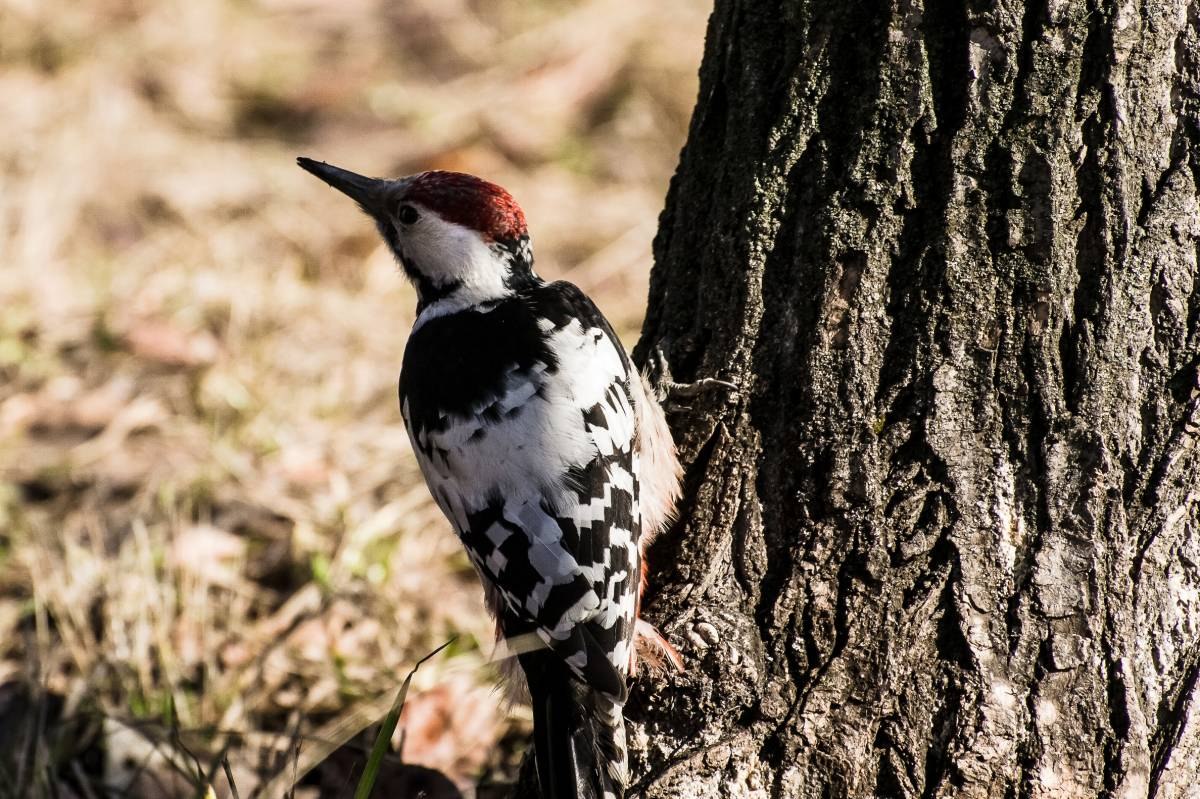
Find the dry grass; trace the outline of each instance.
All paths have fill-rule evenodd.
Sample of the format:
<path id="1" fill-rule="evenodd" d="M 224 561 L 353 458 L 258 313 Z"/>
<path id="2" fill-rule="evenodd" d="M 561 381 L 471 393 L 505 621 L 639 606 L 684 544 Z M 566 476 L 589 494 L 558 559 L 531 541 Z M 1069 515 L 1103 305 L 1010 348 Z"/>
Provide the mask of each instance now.
<path id="1" fill-rule="evenodd" d="M 453 635 L 458 640 L 417 674 L 401 723 L 405 760 L 439 769 L 462 787 L 508 774 L 525 720 L 520 709 L 506 713 L 492 689 L 490 632 L 475 579 L 418 476 L 396 408 L 395 380 L 415 301 L 369 225 L 348 202 L 292 165 L 300 153 L 369 173 L 400 174 L 437 166 L 481 173 L 507 186 L 526 207 L 541 273 L 582 284 L 630 340 L 641 322 L 652 233 L 693 102 L 705 10 L 696 2 L 417 0 L 394 4 L 362 0 L 0 0 L 0 90 L 6 113 L 0 144 L 0 789 L 0 795 L 117 795 L 190 795 L 197 780 L 176 777 L 177 787 L 128 787 L 128 773 L 166 756 L 194 772 L 190 749 L 207 772 L 225 750 L 243 797 L 323 740 L 357 731 L 385 714 L 400 680 L 418 658 Z M 354 748 L 326 758 L 322 780 L 353 784 Z"/>

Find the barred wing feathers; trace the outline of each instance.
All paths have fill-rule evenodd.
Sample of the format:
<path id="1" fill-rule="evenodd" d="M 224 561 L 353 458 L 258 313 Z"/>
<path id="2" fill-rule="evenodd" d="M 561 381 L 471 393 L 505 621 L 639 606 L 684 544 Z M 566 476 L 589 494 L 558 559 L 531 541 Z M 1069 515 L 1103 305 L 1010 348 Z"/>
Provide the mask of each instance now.
<path id="1" fill-rule="evenodd" d="M 638 379 L 611 328 L 588 298 L 572 285 L 562 282 L 539 287 L 526 296 L 431 320 L 415 330 L 407 348 L 401 382 L 401 400 L 410 437 L 433 496 L 452 523 L 482 577 L 502 596 L 501 622 L 508 636 L 531 630 L 558 654 L 585 684 L 623 702 L 638 591 L 640 518 L 639 493 L 634 450 L 636 436 L 632 381 Z"/>

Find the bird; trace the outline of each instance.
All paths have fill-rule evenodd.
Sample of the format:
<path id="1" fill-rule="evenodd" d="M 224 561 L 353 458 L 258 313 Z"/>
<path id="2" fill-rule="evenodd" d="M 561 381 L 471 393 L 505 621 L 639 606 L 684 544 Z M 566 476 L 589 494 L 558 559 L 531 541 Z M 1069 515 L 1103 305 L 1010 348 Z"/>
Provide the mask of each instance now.
<path id="1" fill-rule="evenodd" d="M 412 448 L 431 495 L 459 538 L 484 587 L 485 601 L 524 678 L 533 712 L 534 765 L 542 799 L 621 799 L 629 782 L 624 707 L 639 657 L 682 670 L 679 654 L 639 613 L 647 578 L 646 547 L 669 522 L 680 495 L 681 467 L 658 393 L 644 373 L 637 370 L 609 322 L 586 293 L 567 281 L 547 282 L 536 274 L 525 215 L 508 190 L 472 174 L 437 170 L 391 179 L 369 177 L 302 156 L 297 165 L 354 200 L 372 221 L 417 293 L 416 317 L 405 347 L 399 382 L 399 403 Z"/>

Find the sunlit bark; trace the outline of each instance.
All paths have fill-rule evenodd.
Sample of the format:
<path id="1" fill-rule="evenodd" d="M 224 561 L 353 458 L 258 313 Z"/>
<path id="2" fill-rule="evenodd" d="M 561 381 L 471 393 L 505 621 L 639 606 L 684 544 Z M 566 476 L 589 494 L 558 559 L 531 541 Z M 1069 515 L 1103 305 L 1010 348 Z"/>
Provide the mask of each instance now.
<path id="1" fill-rule="evenodd" d="M 679 380 L 721 377 L 741 390 L 706 392 L 671 417 L 689 469 L 680 521 L 653 548 L 648 615 L 679 647 L 690 667 L 684 676 L 640 679 L 629 706 L 636 787 L 649 797 L 1189 797 L 1200 791 L 1200 284 L 1196 269 L 1200 240 L 1200 8 L 1187 2 L 985 4 L 718 0 L 710 23 L 695 116 L 661 222 L 641 359 L 660 344 Z"/>

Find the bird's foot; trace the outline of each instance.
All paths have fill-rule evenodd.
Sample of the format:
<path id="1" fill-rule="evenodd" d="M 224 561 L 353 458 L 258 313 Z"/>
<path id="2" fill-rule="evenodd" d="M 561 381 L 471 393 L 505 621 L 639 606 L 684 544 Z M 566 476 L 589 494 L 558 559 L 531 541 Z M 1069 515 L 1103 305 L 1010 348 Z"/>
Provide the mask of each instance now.
<path id="1" fill-rule="evenodd" d="M 675 672 L 681 673 L 685 670 L 682 658 L 678 652 L 656 628 L 641 618 L 636 618 L 634 645 L 630 660 L 630 672 L 635 675 L 638 661 L 646 663 L 652 673 L 661 674 L 669 673 L 668 662 Z"/>
<path id="2" fill-rule="evenodd" d="M 709 391 L 721 388 L 735 394 L 738 390 L 738 386 L 731 382 L 715 378 L 702 378 L 689 383 L 676 382 L 672 376 L 669 363 L 660 344 L 656 346 L 650 358 L 648 369 L 656 398 L 665 407 L 677 406 L 683 404 L 681 400 L 693 399 Z"/>

